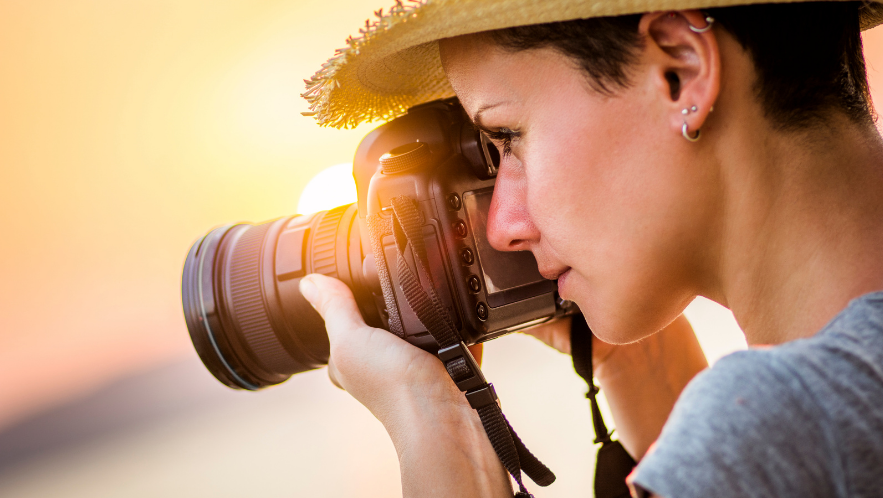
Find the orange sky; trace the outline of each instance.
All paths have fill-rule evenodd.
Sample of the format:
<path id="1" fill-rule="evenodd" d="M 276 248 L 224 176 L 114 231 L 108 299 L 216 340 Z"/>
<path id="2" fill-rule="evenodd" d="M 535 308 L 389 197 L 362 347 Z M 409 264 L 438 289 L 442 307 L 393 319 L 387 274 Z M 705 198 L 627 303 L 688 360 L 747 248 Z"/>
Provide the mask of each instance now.
<path id="1" fill-rule="evenodd" d="M 143 367 L 192 350 L 180 310 L 180 275 L 183 259 L 193 240 L 215 225 L 236 220 L 259 221 L 294 212 L 303 184 L 326 166 L 350 161 L 357 143 L 367 130 L 345 131 L 322 129 L 301 115 L 303 83 L 369 14 L 377 2 L 330 0 L 319 2 L 190 0 L 137 2 L 112 0 L 0 1 L 0 194 L 3 231 L 0 246 L 0 379 L 0 423 L 60 397 L 75 395 L 120 372 Z"/>
<path id="2" fill-rule="evenodd" d="M 259 1 L 201 0 L 136 2 L 115 0 L 0 0 L 0 208 L 3 230 L 0 243 L 0 379 L 0 427 L 39 408 L 93 388 L 123 372 L 140 369 L 192 352 L 180 307 L 180 270 L 190 244 L 214 225 L 237 220 L 259 221 L 294 212 L 300 190 L 310 177 L 327 166 L 350 161 L 355 145 L 371 126 L 351 131 L 323 130 L 298 113 L 306 108 L 299 95 L 307 78 L 379 7 L 388 7 L 389 0 Z M 883 84 L 874 66 L 883 67 L 883 32 L 879 28 L 865 38 L 873 88 Z"/>

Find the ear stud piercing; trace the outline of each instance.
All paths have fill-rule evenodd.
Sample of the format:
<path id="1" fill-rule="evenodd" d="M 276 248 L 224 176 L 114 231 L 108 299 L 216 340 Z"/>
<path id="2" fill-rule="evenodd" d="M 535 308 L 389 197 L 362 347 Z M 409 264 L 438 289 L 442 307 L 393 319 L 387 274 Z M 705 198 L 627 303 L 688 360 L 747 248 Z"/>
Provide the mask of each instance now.
<path id="1" fill-rule="evenodd" d="M 708 31 L 712 28 L 714 22 L 715 22 L 714 18 L 710 16 L 706 16 L 705 20 L 707 24 L 705 27 L 699 28 L 695 27 L 688 23 L 690 30 L 694 32 L 699 34 L 704 33 Z"/>
<path id="2" fill-rule="evenodd" d="M 695 135 L 692 136 L 689 134 L 687 122 L 685 120 L 682 127 L 682 134 L 684 138 L 691 142 L 695 142 L 699 140 L 700 134 L 700 130 L 696 130 Z M 681 111 L 682 115 L 687 116 L 691 112 L 697 112 L 698 108 L 695 104 L 689 108 L 685 108 Z"/>

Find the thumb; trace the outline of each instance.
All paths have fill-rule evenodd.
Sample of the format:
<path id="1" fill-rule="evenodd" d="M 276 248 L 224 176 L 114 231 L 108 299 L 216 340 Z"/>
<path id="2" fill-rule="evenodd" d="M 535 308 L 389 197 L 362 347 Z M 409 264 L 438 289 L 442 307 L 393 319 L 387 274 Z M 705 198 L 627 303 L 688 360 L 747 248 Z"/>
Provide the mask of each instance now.
<path id="1" fill-rule="evenodd" d="M 300 281 L 299 288 L 302 294 L 324 319 L 329 338 L 333 341 L 338 334 L 357 328 L 366 326 L 352 293 L 348 286 L 339 280 L 319 274 L 311 274 L 306 276 Z"/>

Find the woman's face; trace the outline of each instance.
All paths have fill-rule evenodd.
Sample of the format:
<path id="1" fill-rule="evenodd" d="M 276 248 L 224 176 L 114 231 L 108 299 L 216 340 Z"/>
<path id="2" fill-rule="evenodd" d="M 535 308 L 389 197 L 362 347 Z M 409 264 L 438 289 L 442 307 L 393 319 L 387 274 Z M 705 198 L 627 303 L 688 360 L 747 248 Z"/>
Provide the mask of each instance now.
<path id="1" fill-rule="evenodd" d="M 496 47 L 485 35 L 470 35 L 441 42 L 443 68 L 464 107 L 477 126 L 491 132 L 503 156 L 488 221 L 488 238 L 498 250 L 532 250 L 545 278 L 558 278 L 561 296 L 577 302 L 597 336 L 610 343 L 632 342 L 657 331 L 674 319 L 697 293 L 702 281 L 699 249 L 713 227 L 715 172 L 696 163 L 689 143 L 671 126 L 674 109 L 668 83 L 640 62 L 631 70 L 631 85 L 608 97 L 592 89 L 585 75 L 572 60 L 550 48 L 513 52 Z"/>

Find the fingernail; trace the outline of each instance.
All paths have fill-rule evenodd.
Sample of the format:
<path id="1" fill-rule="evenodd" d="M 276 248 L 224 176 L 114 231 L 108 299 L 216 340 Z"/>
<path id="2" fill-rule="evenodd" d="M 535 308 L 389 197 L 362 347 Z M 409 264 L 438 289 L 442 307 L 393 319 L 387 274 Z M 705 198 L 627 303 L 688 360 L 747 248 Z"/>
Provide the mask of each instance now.
<path id="1" fill-rule="evenodd" d="M 302 294 L 311 305 L 315 308 L 314 302 L 318 297 L 319 292 L 317 287 L 311 279 L 309 275 L 300 280 L 299 289 Z"/>

